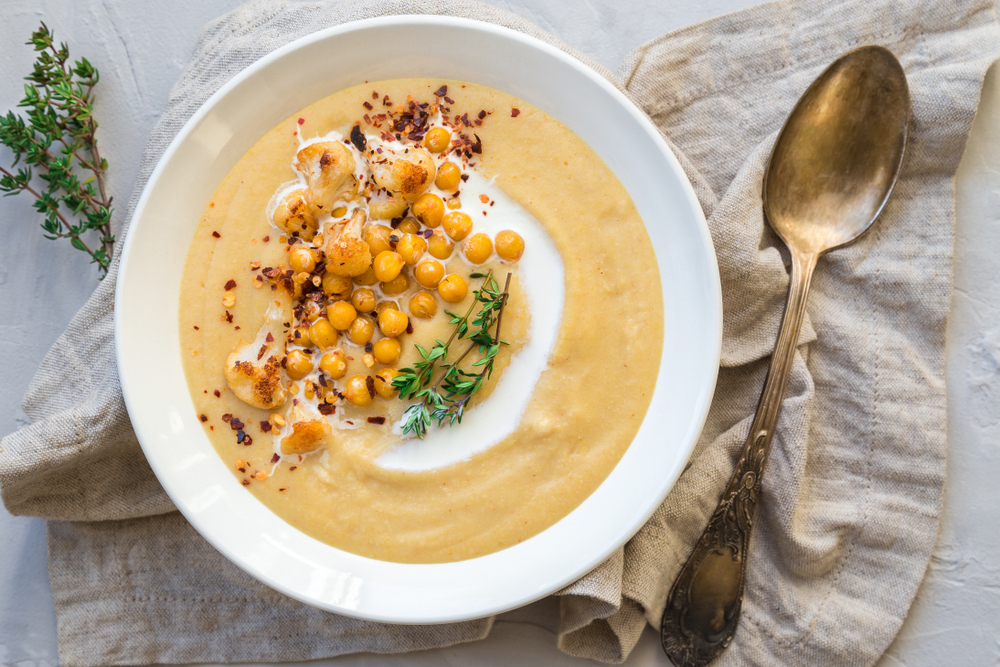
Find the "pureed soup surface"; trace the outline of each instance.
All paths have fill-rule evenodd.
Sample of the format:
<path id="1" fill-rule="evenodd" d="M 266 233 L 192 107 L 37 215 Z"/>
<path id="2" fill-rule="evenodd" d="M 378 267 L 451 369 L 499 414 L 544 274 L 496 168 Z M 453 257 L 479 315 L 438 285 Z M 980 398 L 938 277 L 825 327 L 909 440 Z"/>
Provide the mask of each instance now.
<path id="1" fill-rule="evenodd" d="M 372 558 L 407 563 L 451 562 L 489 554 L 528 539 L 568 514 L 598 487 L 624 454 L 645 416 L 656 380 L 662 348 L 662 292 L 653 247 L 628 193 L 603 161 L 567 127 L 535 107 L 496 89 L 458 81 L 402 79 L 369 83 L 333 94 L 292 115 L 260 139 L 235 165 L 204 210 L 185 265 L 179 313 L 185 372 L 196 408 L 215 449 L 247 490 L 292 526 L 337 548 Z M 294 228 L 294 162 L 300 149 L 319 138 L 340 143 L 354 154 L 361 194 L 378 191 L 362 152 L 349 140 L 356 124 L 368 140 L 365 150 L 386 147 L 414 160 L 423 132 L 395 144 L 385 130 L 408 109 L 407 97 L 435 113 L 427 121 L 451 130 L 450 140 L 465 142 L 433 157 L 439 174 L 446 159 L 460 166 L 468 176 L 451 192 L 432 186 L 427 191 L 474 217 L 470 237 L 486 224 L 493 206 L 521 207 L 539 222 L 561 257 L 565 296 L 546 362 L 520 404 L 490 405 L 490 395 L 521 354 L 543 337 L 528 294 L 547 294 L 552 284 L 522 284 L 518 263 L 492 255 L 479 266 L 467 261 L 462 239 L 440 264 L 466 281 L 469 294 L 457 304 L 443 301 L 443 292 L 416 284 L 415 266 L 405 264 L 394 284 L 373 283 L 371 273 L 323 284 L 323 254 L 312 273 L 291 271 L 290 252 L 331 243 L 330 237 L 357 222 L 359 197 L 349 191 L 320 214 L 313 243 L 311 228 L 291 237 L 272 223 L 273 217 L 285 215 L 286 229 Z M 377 373 L 384 368 L 402 369 L 420 361 L 414 342 L 428 349 L 455 330 L 446 312 L 466 314 L 483 279 L 471 275 L 491 271 L 502 291 L 508 273 L 512 274 L 499 337 L 509 343 L 496 354 L 492 376 L 470 402 L 466 421 L 478 410 L 500 410 L 507 426 L 499 441 L 484 449 L 471 440 L 483 434 L 469 429 L 468 455 L 437 468 L 417 470 L 383 465 L 379 457 L 444 435 L 465 437 L 467 424 L 431 428 L 424 441 L 400 433 L 405 409 L 418 400 L 401 400 Z M 299 325 L 333 313 L 328 307 L 368 288 L 380 304 L 407 314 L 412 333 L 399 333 L 400 359 L 385 365 L 372 358 L 382 334 L 374 312 L 374 333 L 365 347 L 365 331 L 341 330 L 335 343 L 295 345 L 305 333 Z M 256 384 L 258 408 L 238 398 L 225 374 L 236 357 L 262 369 L 269 358 L 280 365 L 272 383 Z M 410 217 L 392 220 L 395 243 L 407 228 L 429 241 L 445 227 L 421 225 Z M 419 291 L 430 293 L 438 308 L 432 318 L 417 318 L 410 298 Z M 323 374 L 319 360 L 334 349 L 347 370 Z M 370 391 L 353 405 L 347 384 L 357 375 Z M 464 199 L 463 189 L 491 185 L 504 194 Z M 313 438 L 288 439 L 294 426 L 309 425 Z M 451 344 L 447 361 L 453 361 L 469 344 Z M 390 225 L 390 219 L 374 220 L 371 207 L 364 225 Z M 460 367 L 476 373 L 469 360 L 482 357 L 476 350 Z M 293 381 L 304 360 L 311 373 Z M 534 250 L 529 236 L 522 262 Z M 398 202 L 375 198 L 389 210 Z"/>

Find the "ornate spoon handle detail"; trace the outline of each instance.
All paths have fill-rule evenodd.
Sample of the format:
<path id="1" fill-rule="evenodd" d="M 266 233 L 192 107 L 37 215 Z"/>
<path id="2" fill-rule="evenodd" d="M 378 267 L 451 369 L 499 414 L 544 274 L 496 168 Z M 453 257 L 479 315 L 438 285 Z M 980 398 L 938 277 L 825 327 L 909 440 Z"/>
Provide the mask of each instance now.
<path id="1" fill-rule="evenodd" d="M 785 312 L 754 420 L 733 474 L 704 532 L 675 581 L 666 603 L 661 623 L 661 641 L 668 656 L 677 667 L 699 667 L 712 661 L 731 643 L 738 624 L 743 596 L 749 542 L 756 508 L 760 497 L 762 476 L 768 457 L 801 327 L 811 278 L 820 253 L 798 253 L 793 250 L 791 283 Z"/>

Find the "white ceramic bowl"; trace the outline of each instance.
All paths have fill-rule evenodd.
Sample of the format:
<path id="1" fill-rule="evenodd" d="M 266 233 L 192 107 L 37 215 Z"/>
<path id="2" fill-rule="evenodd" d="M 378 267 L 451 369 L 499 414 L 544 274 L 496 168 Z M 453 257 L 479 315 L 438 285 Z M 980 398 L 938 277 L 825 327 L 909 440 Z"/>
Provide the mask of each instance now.
<path id="1" fill-rule="evenodd" d="M 173 140 L 147 184 L 123 247 L 115 310 L 119 372 L 130 417 L 150 464 L 172 500 L 194 527 L 225 556 L 267 585 L 311 605 L 350 616 L 396 623 L 437 623 L 480 617 L 523 605 L 559 589 L 595 567 L 636 532 L 664 498 L 685 465 L 701 429 L 712 397 L 720 354 L 722 317 L 720 284 L 713 248 L 702 212 L 677 161 L 648 119 L 606 80 L 562 51 L 515 31 L 470 20 L 431 16 L 399 16 L 356 22 L 317 32 L 274 52 L 243 71 L 209 99 Z M 288 526 L 243 488 L 211 446 L 196 415 L 181 366 L 177 308 L 183 263 L 201 212 L 216 187 L 243 153 L 275 124 L 315 100 L 363 81 L 414 76 L 462 79 L 502 89 L 528 101 L 565 123 L 595 149 L 626 186 L 647 226 L 659 262 L 666 318 L 661 370 L 649 410 L 633 443 L 612 473 L 588 499 L 557 524 L 517 546 L 479 558 L 447 564 L 415 565 L 373 560 L 335 549 Z M 636 290 L 642 289 L 646 276 L 636 276 Z"/>

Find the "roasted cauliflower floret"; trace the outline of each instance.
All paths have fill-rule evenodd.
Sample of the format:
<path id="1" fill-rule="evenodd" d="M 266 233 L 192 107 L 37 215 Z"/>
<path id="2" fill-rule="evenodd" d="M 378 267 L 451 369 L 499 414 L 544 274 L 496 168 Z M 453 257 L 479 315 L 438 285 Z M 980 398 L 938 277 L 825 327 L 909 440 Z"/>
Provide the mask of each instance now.
<path id="1" fill-rule="evenodd" d="M 241 340 L 227 358 L 224 371 L 229 387 L 239 399 L 252 406 L 264 409 L 271 409 L 281 406 L 287 398 L 287 392 L 282 383 L 281 362 L 284 357 L 283 344 L 281 340 L 284 315 L 282 309 L 272 304 L 265 315 L 265 320 L 253 343 L 247 344 Z"/>
<path id="2" fill-rule="evenodd" d="M 364 240 L 365 212 L 360 208 L 355 210 L 347 222 L 331 223 L 325 228 L 325 240 L 326 271 L 341 277 L 353 277 L 361 275 L 371 266 L 372 258 L 369 246 Z"/>
<path id="3" fill-rule="evenodd" d="M 376 193 L 371 196 L 369 203 L 369 212 L 373 220 L 389 220 L 395 218 L 402 217 L 411 203 L 402 197 L 380 189 Z"/>
<path id="4" fill-rule="evenodd" d="M 364 153 L 376 183 L 391 194 L 411 203 L 433 183 L 436 173 L 435 163 L 431 155 L 425 149 L 414 147 L 391 146 L 375 139 L 367 141 L 367 147 Z"/>
<path id="5" fill-rule="evenodd" d="M 294 406 L 288 416 L 287 421 L 292 424 L 291 431 L 281 439 L 281 451 L 282 455 L 302 454 L 316 450 L 332 435 L 332 427 L 322 414 L 305 404 L 300 403 Z"/>
<path id="6" fill-rule="evenodd" d="M 297 152 L 294 167 L 304 175 L 310 193 L 309 204 L 314 215 L 330 213 L 337 201 L 353 199 L 357 191 L 358 183 L 353 173 L 356 165 L 353 155 L 343 144 L 333 141 L 312 143 Z"/>
<path id="7" fill-rule="evenodd" d="M 275 207 L 272 218 L 275 225 L 290 235 L 297 232 L 300 237 L 307 241 L 311 241 L 318 228 L 318 221 L 312 210 L 310 203 L 310 193 L 305 188 L 296 188 L 283 195 Z"/>

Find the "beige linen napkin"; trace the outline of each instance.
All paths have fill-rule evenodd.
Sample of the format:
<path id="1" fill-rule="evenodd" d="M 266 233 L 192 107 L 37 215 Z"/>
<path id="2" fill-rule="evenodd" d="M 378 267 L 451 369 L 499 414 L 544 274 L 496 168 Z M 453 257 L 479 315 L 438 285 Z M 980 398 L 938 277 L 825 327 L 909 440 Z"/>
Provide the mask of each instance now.
<path id="1" fill-rule="evenodd" d="M 676 147 L 709 219 L 722 274 L 725 320 L 722 366 L 712 411 L 690 465 L 654 516 L 627 545 L 594 571 L 561 592 L 559 646 L 568 653 L 609 662 L 623 661 L 648 622 L 657 623 L 670 584 L 717 501 L 751 421 L 787 291 L 787 255 L 763 222 L 759 192 L 763 169 L 777 129 L 808 83 L 839 54 L 865 43 L 882 43 L 902 58 L 913 96 L 913 126 L 905 169 L 887 210 L 869 235 L 820 262 L 809 305 L 810 328 L 800 343 L 758 513 L 742 621 L 734 643 L 718 665 L 872 665 L 897 632 L 926 568 L 937 526 L 945 461 L 944 331 L 951 286 L 954 178 L 986 69 L 1000 49 L 1000 32 L 991 0 L 956 0 L 925 7 L 922 0 L 803 1 L 775 2 L 666 35 L 632 52 L 624 67 L 620 83 Z M 444 626 L 401 627 L 354 620 L 314 610 L 267 589 L 220 556 L 176 512 L 154 478 L 131 431 L 118 384 L 113 352 L 111 308 L 116 267 L 46 357 L 24 401 L 33 424 L 0 441 L 0 485 L 9 511 L 49 518 L 50 574 L 59 627 L 60 662 L 67 667 L 154 663 L 287 661 L 364 651 L 399 652 L 479 639 L 490 631 L 492 618 Z M 524 31 L 580 56 L 559 41 L 508 12 L 460 0 L 426 0 L 299 3 L 265 0 L 247 5 L 207 26 L 150 139 L 130 211 L 158 158 L 185 120 L 222 83 L 266 53 L 313 30 L 354 19 L 396 13 L 444 13 L 477 18 Z"/>

